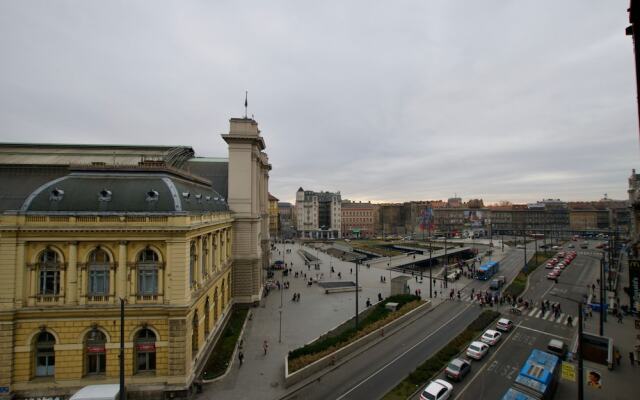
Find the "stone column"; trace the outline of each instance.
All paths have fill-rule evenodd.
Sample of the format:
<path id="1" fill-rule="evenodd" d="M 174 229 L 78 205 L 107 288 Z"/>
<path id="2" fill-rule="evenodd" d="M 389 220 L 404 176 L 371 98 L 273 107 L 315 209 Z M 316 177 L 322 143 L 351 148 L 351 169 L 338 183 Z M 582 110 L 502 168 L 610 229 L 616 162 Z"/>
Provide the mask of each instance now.
<path id="1" fill-rule="evenodd" d="M 25 258 L 25 253 L 26 243 L 21 241 L 20 240 L 17 244 L 16 260 L 15 271 L 15 298 L 14 302 L 16 307 L 20 307 L 25 304 L 24 300 L 24 290 L 26 286 L 25 277 L 29 277 L 25 272 L 26 265 Z"/>
<path id="2" fill-rule="evenodd" d="M 73 305 L 78 304 L 78 295 L 77 252 L 77 241 L 73 241 L 68 243 L 69 260 L 68 265 L 68 271 L 66 275 L 67 281 L 66 299 L 66 303 Z"/>
<path id="3" fill-rule="evenodd" d="M 38 267 L 34 266 L 30 268 L 29 275 L 29 284 L 30 288 L 29 291 L 28 304 L 31 306 L 35 305 L 36 299 L 38 294 L 37 291 L 37 280 L 38 276 L 37 272 L 37 268 Z"/>
<path id="4" fill-rule="evenodd" d="M 119 298 L 126 298 L 127 272 L 127 241 L 120 241 L 118 255 L 116 277 L 116 296 Z"/>

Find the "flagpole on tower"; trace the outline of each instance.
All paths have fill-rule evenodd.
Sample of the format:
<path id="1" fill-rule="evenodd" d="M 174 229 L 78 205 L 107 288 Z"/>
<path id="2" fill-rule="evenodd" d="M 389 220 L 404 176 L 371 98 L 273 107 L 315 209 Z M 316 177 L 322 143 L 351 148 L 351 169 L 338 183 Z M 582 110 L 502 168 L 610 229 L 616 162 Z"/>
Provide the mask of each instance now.
<path id="1" fill-rule="evenodd" d="M 248 101 L 248 91 L 245 91 L 245 100 L 244 104 L 245 108 L 245 113 L 244 118 L 247 119 L 247 115 Z"/>

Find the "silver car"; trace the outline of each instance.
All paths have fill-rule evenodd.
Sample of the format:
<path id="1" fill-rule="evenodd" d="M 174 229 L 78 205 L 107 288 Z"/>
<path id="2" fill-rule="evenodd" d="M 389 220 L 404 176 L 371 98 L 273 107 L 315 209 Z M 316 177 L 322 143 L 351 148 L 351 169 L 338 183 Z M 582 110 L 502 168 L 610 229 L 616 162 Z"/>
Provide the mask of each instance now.
<path id="1" fill-rule="evenodd" d="M 483 342 L 477 341 L 473 341 L 468 347 L 466 352 L 467 356 L 472 358 L 478 360 L 482 359 L 486 354 L 488 352 L 489 346 Z"/>

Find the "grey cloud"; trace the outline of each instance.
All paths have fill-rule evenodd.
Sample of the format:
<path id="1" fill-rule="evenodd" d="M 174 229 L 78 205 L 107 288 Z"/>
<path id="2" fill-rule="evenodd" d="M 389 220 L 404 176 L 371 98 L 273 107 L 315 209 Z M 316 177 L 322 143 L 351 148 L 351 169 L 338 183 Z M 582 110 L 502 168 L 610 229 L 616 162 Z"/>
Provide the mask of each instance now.
<path id="1" fill-rule="evenodd" d="M 547 196 L 568 200 L 600 198 L 605 191 L 614 198 L 625 198 L 627 177 L 639 158 L 631 39 L 624 36 L 628 0 L 588 0 L 508 2 L 498 0 L 478 2 L 424 1 L 373 2 L 363 1 L 247 1 L 129 2 L 25 1 L 0 3 L 0 141 L 191 144 L 200 155 L 225 156 L 225 145 L 218 135 L 228 129 L 228 117 L 243 115 L 243 90 L 249 89 L 250 114 L 255 114 L 263 132 L 272 164 L 271 191 L 282 200 L 292 200 L 298 187 L 342 191 L 344 197 L 380 201 L 445 198 L 454 194 L 488 200 L 532 201 Z"/>

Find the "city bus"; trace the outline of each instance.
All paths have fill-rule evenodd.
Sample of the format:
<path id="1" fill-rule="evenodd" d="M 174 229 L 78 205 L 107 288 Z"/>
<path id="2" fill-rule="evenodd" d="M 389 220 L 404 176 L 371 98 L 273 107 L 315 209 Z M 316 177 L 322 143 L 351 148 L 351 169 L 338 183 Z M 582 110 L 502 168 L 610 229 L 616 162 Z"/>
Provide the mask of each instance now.
<path id="1" fill-rule="evenodd" d="M 499 271 L 499 262 L 495 261 L 491 261 L 479 267 L 476 271 L 476 278 L 480 280 L 488 280 Z"/>
<path id="2" fill-rule="evenodd" d="M 547 400 L 553 398 L 558 385 L 561 367 L 560 359 L 555 355 L 536 349 L 534 349 L 519 372 L 511 389 L 511 393 L 515 392 L 524 393 L 530 398 Z M 508 391 L 505 396 L 509 395 Z"/>

